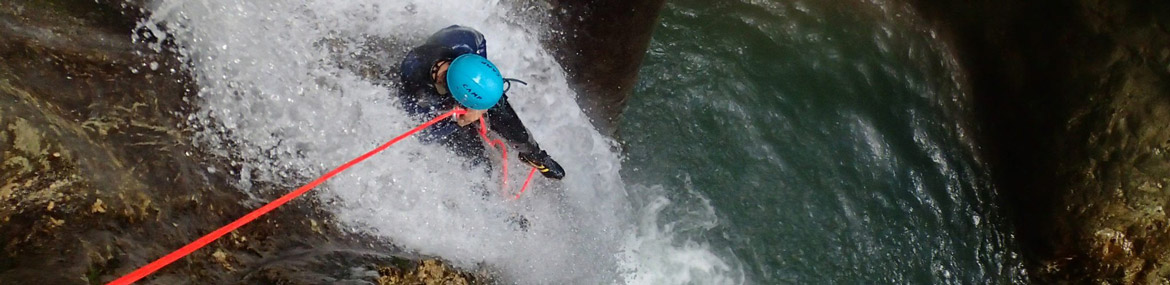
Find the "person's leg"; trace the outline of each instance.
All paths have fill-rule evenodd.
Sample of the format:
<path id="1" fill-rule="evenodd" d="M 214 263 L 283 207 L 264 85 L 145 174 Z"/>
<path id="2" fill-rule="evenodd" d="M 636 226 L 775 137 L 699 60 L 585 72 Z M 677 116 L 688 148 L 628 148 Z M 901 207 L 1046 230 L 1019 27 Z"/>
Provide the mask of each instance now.
<path id="1" fill-rule="evenodd" d="M 486 176 L 491 177 L 493 169 L 491 161 L 487 156 L 487 152 L 485 148 L 485 144 L 480 136 L 474 128 L 460 128 L 460 130 L 452 133 L 446 137 L 444 145 L 454 152 L 460 155 L 471 159 L 469 166 L 483 166 Z M 511 213 L 505 220 L 516 230 L 523 231 L 527 231 L 530 225 L 529 221 L 524 215 L 517 213 Z M 488 186 L 490 185 L 499 185 L 495 183 L 486 183 L 486 185 L 478 185 L 472 188 L 482 194 L 485 200 L 492 196 L 492 191 L 501 191 L 497 186 Z"/>
<path id="2" fill-rule="evenodd" d="M 485 145 L 480 136 L 474 128 L 459 128 L 458 130 L 449 134 L 445 139 L 443 143 L 448 149 L 460 156 L 470 159 L 467 168 L 478 166 L 482 166 L 485 174 L 490 177 L 492 175 L 493 167 L 485 149 Z"/>

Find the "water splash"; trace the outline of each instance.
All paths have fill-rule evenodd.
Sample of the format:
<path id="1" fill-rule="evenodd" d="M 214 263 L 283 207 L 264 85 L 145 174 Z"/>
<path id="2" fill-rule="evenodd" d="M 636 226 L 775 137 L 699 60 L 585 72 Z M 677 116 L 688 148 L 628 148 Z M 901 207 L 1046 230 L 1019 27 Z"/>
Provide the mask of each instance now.
<path id="1" fill-rule="evenodd" d="M 430 33 L 453 23 L 477 28 L 488 38 L 489 54 L 506 76 L 526 79 L 535 85 L 513 89 L 508 97 L 540 144 L 565 167 L 568 175 L 562 182 L 537 179 L 524 199 L 507 203 L 495 176 L 440 147 L 407 140 L 330 181 L 317 194 L 348 228 L 382 237 L 395 244 L 425 254 L 443 257 L 462 267 L 484 265 L 497 269 L 501 279 L 519 283 L 735 283 L 743 280 L 734 273 L 737 261 L 718 257 L 701 239 L 677 235 L 671 229 L 658 229 L 660 209 L 671 206 L 660 191 L 633 191 L 618 176 L 621 165 L 614 141 L 596 132 L 575 102 L 562 69 L 538 41 L 537 29 L 508 18 L 510 7 L 497 1 L 162 1 L 153 3 L 151 16 L 139 26 L 173 40 L 196 81 L 198 110 L 189 115 L 189 123 L 200 130 L 195 137 L 210 153 L 233 160 L 241 169 L 231 172 L 242 191 L 255 194 L 254 181 L 291 185 L 339 164 L 416 125 L 396 104 L 391 73 L 406 50 Z M 528 231 L 518 231 L 510 221 L 520 215 L 532 222 Z M 630 196 L 655 201 L 650 208 L 637 208 L 627 201 Z M 518 185 L 526 172 L 515 171 L 509 179 Z M 511 169 L 526 169 L 512 158 Z M 687 220 L 666 223 L 707 223 Z"/>

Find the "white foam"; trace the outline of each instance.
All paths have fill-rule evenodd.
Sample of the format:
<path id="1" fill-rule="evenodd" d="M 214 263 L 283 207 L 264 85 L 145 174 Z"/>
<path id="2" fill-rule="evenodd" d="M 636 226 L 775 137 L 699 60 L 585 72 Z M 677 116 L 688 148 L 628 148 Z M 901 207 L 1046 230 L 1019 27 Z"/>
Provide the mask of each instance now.
<path id="1" fill-rule="evenodd" d="M 648 195 L 650 200 L 638 210 L 635 233 L 626 236 L 623 248 L 628 249 L 621 253 L 624 278 L 628 284 L 732 284 L 743 283 L 745 274 L 737 263 L 729 261 L 713 252 L 709 244 L 695 240 L 695 232 L 705 232 L 715 227 L 718 223 L 718 219 L 710 202 L 688 186 L 686 193 L 700 198 L 701 202 L 695 205 L 673 205 L 673 202 L 665 197 L 666 190 L 660 186 L 645 187 L 639 186 L 631 186 L 640 193 L 653 194 L 658 195 Z M 669 207 L 681 207 L 689 219 L 681 220 L 676 217 L 665 217 L 662 212 Z"/>
<path id="2" fill-rule="evenodd" d="M 409 139 L 338 176 L 316 192 L 320 200 L 333 202 L 335 215 L 349 228 L 378 235 L 397 245 L 423 254 L 440 256 L 466 268 L 482 264 L 498 269 L 503 280 L 528 284 L 574 283 L 579 284 L 619 283 L 666 284 L 743 282 L 736 260 L 719 257 L 698 237 L 684 237 L 658 224 L 709 223 L 715 220 L 673 220 L 658 213 L 670 204 L 661 191 L 630 191 L 620 177 L 620 158 L 611 139 L 599 134 L 587 121 L 567 84 L 561 67 L 539 43 L 532 30 L 506 18 L 508 9 L 498 1 L 326 1 L 162 1 L 153 4 L 153 16 L 139 25 L 160 34 L 164 24 L 197 80 L 199 110 L 189 117 L 191 124 L 206 128 L 195 136 L 210 152 L 241 163 L 242 172 L 232 172 L 242 190 L 254 194 L 253 182 L 264 181 L 296 186 L 296 181 L 316 176 L 419 124 L 396 107 L 393 88 L 378 86 L 337 61 L 367 52 L 362 47 L 366 38 L 385 38 L 395 41 L 418 41 L 430 33 L 453 23 L 481 30 L 488 40 L 488 54 L 506 76 L 524 79 L 533 85 L 516 87 L 509 93 L 510 101 L 539 143 L 566 168 L 567 178 L 558 182 L 537 177 L 523 199 L 509 202 L 496 186 L 500 177 L 484 175 L 482 167 L 465 167 L 466 161 L 442 148 Z M 510 182 L 517 187 L 528 171 L 512 157 Z M 524 215 L 533 224 L 527 232 L 517 230 L 506 220 L 514 214 Z M 627 199 L 632 195 L 655 201 L 651 208 L 635 208 Z M 396 65 L 400 58 L 386 58 L 380 64 Z M 483 198 L 483 184 L 496 194 Z"/>

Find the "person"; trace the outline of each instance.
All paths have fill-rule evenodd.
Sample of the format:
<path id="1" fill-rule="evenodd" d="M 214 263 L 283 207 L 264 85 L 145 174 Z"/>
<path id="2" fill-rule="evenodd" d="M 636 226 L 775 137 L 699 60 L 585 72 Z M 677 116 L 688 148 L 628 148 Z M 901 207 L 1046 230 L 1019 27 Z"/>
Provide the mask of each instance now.
<path id="1" fill-rule="evenodd" d="M 403 108 L 416 119 L 428 120 L 457 107 L 465 108 L 467 113 L 450 120 L 445 120 L 435 124 L 419 133 L 424 142 L 439 142 L 458 154 L 473 159 L 474 164 L 486 162 L 485 144 L 480 137 L 478 119 L 483 118 L 488 128 L 509 142 L 522 161 L 537 168 L 544 177 L 562 179 L 565 174 L 563 168 L 542 149 L 531 136 L 507 100 L 505 85 L 510 85 L 510 81 L 503 78 L 498 69 L 487 57 L 486 44 L 483 34 L 471 28 L 454 25 L 443 29 L 430 36 L 423 45 L 414 48 L 404 57 L 399 67 L 400 82 L 398 95 Z"/>

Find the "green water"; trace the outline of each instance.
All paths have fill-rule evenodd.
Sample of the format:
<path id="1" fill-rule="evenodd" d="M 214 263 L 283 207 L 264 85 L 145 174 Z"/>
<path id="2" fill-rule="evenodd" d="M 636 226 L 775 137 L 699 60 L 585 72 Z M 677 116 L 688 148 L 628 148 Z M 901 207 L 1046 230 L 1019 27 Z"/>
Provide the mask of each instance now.
<path id="1" fill-rule="evenodd" d="M 638 87 L 625 112 L 620 133 L 626 155 L 623 176 L 634 183 L 663 186 L 677 205 L 667 215 L 684 221 L 691 213 L 712 207 L 719 222 L 713 226 L 692 226 L 685 234 L 710 245 L 725 258 L 737 262 L 749 283 L 905 283 L 954 284 L 1021 283 L 1026 280 L 1010 229 L 996 205 L 996 192 L 968 137 L 967 103 L 959 84 L 962 79 L 946 50 L 909 12 L 872 3 L 809 3 L 789 1 L 681 0 L 666 3 L 641 72 Z"/>

